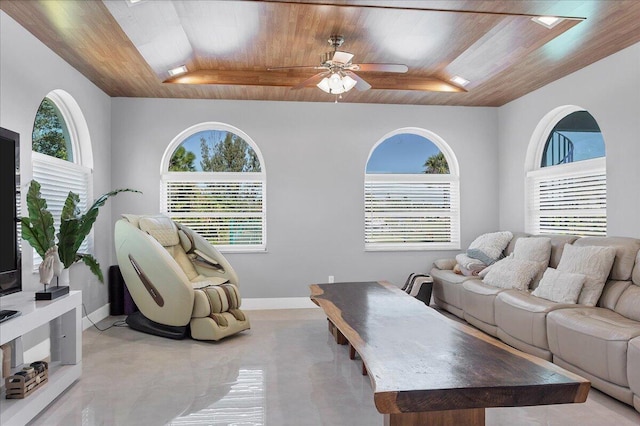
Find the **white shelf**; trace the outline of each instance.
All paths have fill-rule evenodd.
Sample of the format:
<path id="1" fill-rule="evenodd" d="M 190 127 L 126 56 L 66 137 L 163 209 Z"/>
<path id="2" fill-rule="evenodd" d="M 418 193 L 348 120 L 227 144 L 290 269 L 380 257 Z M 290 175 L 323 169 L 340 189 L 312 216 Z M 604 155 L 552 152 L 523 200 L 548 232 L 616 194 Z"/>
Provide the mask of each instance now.
<path id="1" fill-rule="evenodd" d="M 68 387 L 80 378 L 82 369 L 82 330 L 81 315 L 82 297 L 80 291 L 72 291 L 67 295 L 51 301 L 35 301 L 34 292 L 22 292 L 0 298 L 0 308 L 20 311 L 21 315 L 0 324 L 0 345 L 14 341 L 18 342 L 19 351 L 21 351 L 21 336 L 43 325 L 60 318 L 59 324 L 52 324 L 52 347 L 59 344 L 60 350 L 58 355 L 53 353 L 49 368 L 49 379 L 46 384 L 24 399 L 5 399 L 4 390 L 0 395 L 0 423 L 4 426 L 25 424 L 36 416 Z M 16 353 L 17 359 L 21 362 L 22 353 Z"/>

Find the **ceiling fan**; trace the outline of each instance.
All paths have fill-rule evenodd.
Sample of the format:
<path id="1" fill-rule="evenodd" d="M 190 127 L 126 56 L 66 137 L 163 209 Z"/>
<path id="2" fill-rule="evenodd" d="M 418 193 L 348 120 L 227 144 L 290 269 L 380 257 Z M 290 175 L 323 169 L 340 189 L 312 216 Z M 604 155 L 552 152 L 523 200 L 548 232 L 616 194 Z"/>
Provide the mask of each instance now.
<path id="1" fill-rule="evenodd" d="M 347 52 L 337 50 L 344 42 L 344 37 L 341 35 L 331 35 L 327 42 L 333 47 L 333 51 L 327 52 L 322 56 L 320 65 L 316 66 L 288 66 L 267 68 L 270 71 L 275 71 L 293 69 L 314 69 L 322 71 L 292 87 L 293 90 L 307 87 L 315 85 L 326 93 L 339 95 L 348 91 L 355 87 L 358 91 L 364 91 L 369 90 L 372 86 L 354 72 L 379 72 L 406 73 L 408 69 L 407 65 L 402 64 L 384 63 L 365 63 L 357 64 L 352 62 L 354 54 Z"/>

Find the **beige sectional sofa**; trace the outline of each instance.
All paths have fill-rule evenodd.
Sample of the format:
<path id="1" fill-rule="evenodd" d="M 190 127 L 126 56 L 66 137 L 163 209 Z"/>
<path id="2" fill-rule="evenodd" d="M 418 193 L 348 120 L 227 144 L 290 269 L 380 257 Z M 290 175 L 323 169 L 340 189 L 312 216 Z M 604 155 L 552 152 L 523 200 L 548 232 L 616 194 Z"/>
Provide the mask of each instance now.
<path id="1" fill-rule="evenodd" d="M 533 236 L 525 234 L 516 234 L 504 251 L 505 256 L 512 254 L 519 238 L 550 238 L 551 252 L 548 267 L 556 269 L 561 261 L 566 243 L 577 247 L 610 247 L 615 249 L 615 256 L 603 290 L 595 306 L 569 303 L 560 303 L 534 296 L 530 293 L 538 283 L 534 281 L 528 291 L 501 288 L 489 285 L 478 277 L 455 274 L 453 270 L 454 261 L 438 260 L 431 272 L 433 279 L 433 301 L 439 307 L 465 320 L 472 325 L 518 349 L 553 362 L 590 380 L 594 387 L 640 410 L 640 239 L 621 237 L 583 237 L 560 235 Z"/>

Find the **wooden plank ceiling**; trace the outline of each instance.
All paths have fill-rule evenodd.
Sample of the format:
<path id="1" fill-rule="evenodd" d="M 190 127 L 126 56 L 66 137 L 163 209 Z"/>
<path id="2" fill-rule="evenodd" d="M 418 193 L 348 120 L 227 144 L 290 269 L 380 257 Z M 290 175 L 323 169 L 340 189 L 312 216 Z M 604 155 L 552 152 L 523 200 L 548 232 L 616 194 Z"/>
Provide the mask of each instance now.
<path id="1" fill-rule="evenodd" d="M 326 40 L 333 34 L 343 35 L 346 41 L 340 50 L 354 53 L 354 63 L 405 63 L 410 71 L 404 74 L 358 72 L 373 88 L 366 91 L 350 90 L 339 102 L 440 105 L 500 106 L 613 53 L 640 41 L 640 0 L 537 1 L 373 1 L 191 1 L 143 0 L 133 5 L 130 0 L 80 1 L 58 0 L 34 1 L 0 0 L 0 8 L 112 97 L 186 98 L 332 102 L 336 99 L 313 86 L 297 90 L 289 89 L 319 71 L 315 69 L 268 71 L 269 67 L 320 65 L 322 54 L 332 50 Z M 185 63 L 189 71 L 208 75 L 216 84 L 166 84 L 168 68 Z M 446 82 L 458 74 L 471 82 L 460 93 L 428 91 L 434 80 Z M 536 15 L 569 17 L 550 30 L 534 22 L 531 18 Z"/>

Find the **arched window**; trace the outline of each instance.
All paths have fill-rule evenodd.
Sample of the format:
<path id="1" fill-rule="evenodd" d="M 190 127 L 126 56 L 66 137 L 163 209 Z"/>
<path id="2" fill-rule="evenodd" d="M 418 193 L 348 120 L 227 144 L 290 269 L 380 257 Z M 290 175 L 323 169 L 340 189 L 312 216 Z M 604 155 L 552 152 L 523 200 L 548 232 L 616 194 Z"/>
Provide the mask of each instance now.
<path id="1" fill-rule="evenodd" d="M 194 126 L 184 131 L 171 142 L 164 154 L 161 167 L 162 192 L 160 210 L 173 219 L 196 231 L 221 250 L 229 252 L 264 251 L 266 247 L 266 174 L 262 156 L 256 144 L 242 131 L 226 124 L 209 122 Z"/>
<path id="2" fill-rule="evenodd" d="M 61 211 L 70 190 L 80 196 L 79 208 L 84 212 L 92 200 L 92 163 L 91 144 L 88 128 L 80 107 L 70 94 L 61 90 L 54 90 L 43 99 L 36 113 L 32 135 L 32 154 L 33 178 L 40 183 L 42 196 L 46 199 L 48 208 L 53 215 L 56 232 L 59 228 Z M 81 246 L 80 252 L 93 253 L 93 233 L 90 233 Z M 34 267 L 42 261 L 34 250 Z"/>
<path id="3" fill-rule="evenodd" d="M 526 230 L 531 233 L 542 234 L 571 234 L 587 236 L 605 236 L 607 227 L 606 208 L 606 164 L 604 139 L 596 121 L 590 113 L 581 108 L 573 106 L 563 106 L 553 110 L 542 119 L 531 138 L 527 160 L 527 172 L 526 179 L 527 201 Z"/>
<path id="4" fill-rule="evenodd" d="M 458 163 L 451 149 L 439 136 L 426 130 L 414 128 L 403 128 L 387 134 L 373 147 L 366 165 L 365 176 L 365 250 L 403 250 L 458 249 L 460 244 L 459 191 L 459 178 Z"/>

